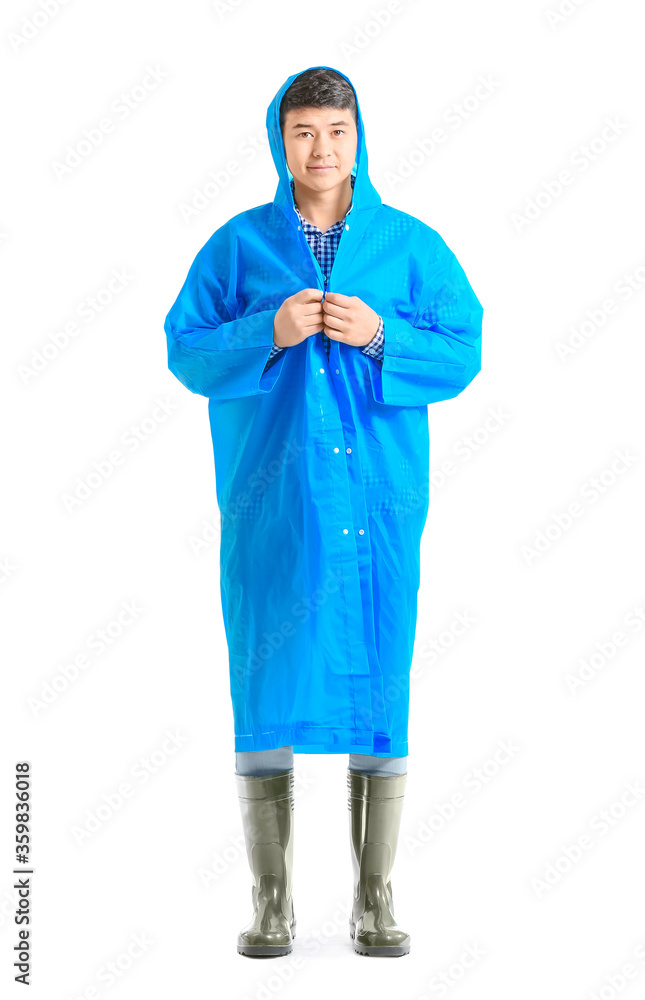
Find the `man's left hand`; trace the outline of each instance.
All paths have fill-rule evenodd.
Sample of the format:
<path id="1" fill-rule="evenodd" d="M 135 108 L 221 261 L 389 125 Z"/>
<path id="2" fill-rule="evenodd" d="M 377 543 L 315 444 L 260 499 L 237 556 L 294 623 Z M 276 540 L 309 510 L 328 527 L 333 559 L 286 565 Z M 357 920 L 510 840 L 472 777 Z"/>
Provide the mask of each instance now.
<path id="1" fill-rule="evenodd" d="M 379 315 L 357 296 L 349 296 L 336 292 L 327 292 L 322 303 L 323 311 L 323 331 L 330 338 L 353 346 L 362 347 L 370 343 L 377 332 L 379 325 Z"/>

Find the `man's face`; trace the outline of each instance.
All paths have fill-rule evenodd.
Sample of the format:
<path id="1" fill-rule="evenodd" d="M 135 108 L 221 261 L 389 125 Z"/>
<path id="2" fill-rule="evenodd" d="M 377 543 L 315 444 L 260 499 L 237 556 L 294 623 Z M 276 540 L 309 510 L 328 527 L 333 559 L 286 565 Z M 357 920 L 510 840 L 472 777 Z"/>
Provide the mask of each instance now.
<path id="1" fill-rule="evenodd" d="M 355 162 L 357 146 L 357 130 L 352 113 L 347 109 L 333 109 L 300 108 L 287 112 L 283 129 L 283 137 L 288 166 L 297 184 L 316 192 L 328 191 L 340 185 L 351 173 Z"/>

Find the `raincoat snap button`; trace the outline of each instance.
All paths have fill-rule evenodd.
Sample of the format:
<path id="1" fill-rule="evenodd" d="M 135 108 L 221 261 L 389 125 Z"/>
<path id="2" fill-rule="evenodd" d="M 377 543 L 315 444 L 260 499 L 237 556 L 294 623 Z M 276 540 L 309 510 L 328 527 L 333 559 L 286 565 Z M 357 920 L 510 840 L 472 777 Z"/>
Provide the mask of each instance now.
<path id="1" fill-rule="evenodd" d="M 359 532 L 357 532 L 361 535 L 364 534 L 364 529 L 359 529 Z"/>
<path id="2" fill-rule="evenodd" d="M 337 447 L 335 447 L 334 450 L 335 453 L 338 453 L 339 452 L 339 448 Z"/>
<path id="3" fill-rule="evenodd" d="M 320 373 L 324 373 L 324 368 L 321 368 L 319 369 Z"/>
<path id="4" fill-rule="evenodd" d="M 346 450 L 346 451 L 348 454 L 351 453 L 352 450 L 351 447 L 348 447 Z"/>
<path id="5" fill-rule="evenodd" d="M 348 534 L 348 529 L 344 528 L 346 529 L 343 529 L 343 533 L 346 534 Z"/>
<path id="6" fill-rule="evenodd" d="M 339 369 L 336 369 L 336 373 L 339 374 Z"/>

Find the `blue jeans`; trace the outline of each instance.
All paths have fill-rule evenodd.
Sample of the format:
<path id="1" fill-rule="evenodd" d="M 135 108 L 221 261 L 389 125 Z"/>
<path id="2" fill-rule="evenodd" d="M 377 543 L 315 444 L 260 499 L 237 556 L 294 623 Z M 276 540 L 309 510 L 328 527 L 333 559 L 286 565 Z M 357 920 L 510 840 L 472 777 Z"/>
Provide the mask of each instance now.
<path id="1" fill-rule="evenodd" d="M 248 752 L 235 752 L 235 773 L 249 776 L 265 776 L 291 769 L 294 765 L 294 755 L 292 746 L 285 746 L 274 749 Z M 382 757 L 350 753 L 348 765 L 349 769 L 372 775 L 385 776 L 399 775 L 406 772 L 407 766 L 407 756 L 397 757 Z"/>

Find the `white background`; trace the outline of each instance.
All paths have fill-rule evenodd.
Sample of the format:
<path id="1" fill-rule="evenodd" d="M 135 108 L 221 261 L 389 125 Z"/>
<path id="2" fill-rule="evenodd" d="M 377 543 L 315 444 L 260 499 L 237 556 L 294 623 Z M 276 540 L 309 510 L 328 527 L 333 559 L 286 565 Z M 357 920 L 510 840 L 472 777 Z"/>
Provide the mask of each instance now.
<path id="1" fill-rule="evenodd" d="M 4 361 L 0 374 L 3 437 L 0 606 L 4 628 L 0 958 L 3 995 L 23 995 L 13 980 L 13 773 L 16 760 L 29 759 L 33 772 L 32 994 L 40 998 L 224 996 L 230 998 L 325 996 L 563 998 L 642 996 L 645 979 L 643 629 L 643 544 L 643 58 L 636 0 L 570 2 L 568 15 L 548 21 L 555 2 L 400 2 L 377 24 L 386 3 L 235 3 L 72 0 L 49 16 L 34 1 L 3 4 L 1 273 L 3 281 Z M 226 646 L 221 615 L 217 529 L 199 554 L 190 543 L 218 518 L 206 398 L 192 395 L 168 372 L 163 321 L 199 248 L 231 215 L 273 199 L 278 179 L 265 137 L 266 108 L 288 75 L 319 63 L 341 69 L 355 84 L 364 119 L 371 177 L 383 200 L 435 227 L 456 254 L 484 308 L 482 371 L 460 397 L 429 407 L 432 473 L 451 461 L 453 474 L 435 482 L 425 533 L 411 704 L 408 786 L 393 886 L 396 917 L 413 938 L 410 955 L 392 963 L 354 955 L 343 910 L 352 895 L 344 755 L 297 755 L 294 899 L 299 929 L 291 957 L 261 963 L 236 955 L 236 934 L 251 916 L 251 877 L 241 845 Z M 55 165 L 108 115 L 115 129 L 60 178 Z M 188 221 L 180 211 L 232 159 L 242 166 Z M 64 499 L 117 449 L 123 460 L 72 510 Z M 102 653 L 88 649 L 97 630 L 115 621 L 125 601 L 141 609 Z M 122 92 L 137 93 L 152 66 L 164 74 L 124 120 L 109 109 Z M 113 269 L 128 274 L 126 284 L 86 323 L 77 310 L 108 285 Z M 78 833 L 125 781 L 133 792 L 79 841 Z M 397 180 L 404 163 L 437 128 L 445 139 Z M 85 651 L 88 665 L 64 686 L 62 669 Z M 563 853 L 586 834 L 588 847 L 574 864 Z M 567 680 L 592 658 L 588 678 L 573 691 Z M 564 529 L 555 523 L 574 501 L 581 513 Z M 113 986 L 100 977 L 111 960 L 121 969 Z M 474 621 L 460 636 L 450 630 L 463 612 Z M 145 782 L 138 776 L 144 757 L 156 761 Z M 180 736 L 172 754 L 162 749 L 169 731 Z M 451 817 L 444 805 L 459 791 L 462 803 Z M 74 320 L 80 327 L 66 345 L 60 334 Z M 143 427 L 143 440 L 131 451 L 131 427 Z M 255 137 L 257 153 L 247 161 L 240 150 Z M 565 361 L 557 351 L 582 329 Z M 467 968 L 462 961 L 467 945 L 480 954 Z M 565 169 L 572 181 L 557 192 L 554 182 Z M 486 772 L 478 792 L 471 773 Z"/>

